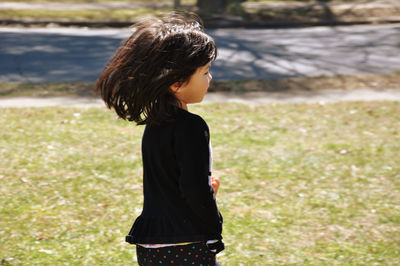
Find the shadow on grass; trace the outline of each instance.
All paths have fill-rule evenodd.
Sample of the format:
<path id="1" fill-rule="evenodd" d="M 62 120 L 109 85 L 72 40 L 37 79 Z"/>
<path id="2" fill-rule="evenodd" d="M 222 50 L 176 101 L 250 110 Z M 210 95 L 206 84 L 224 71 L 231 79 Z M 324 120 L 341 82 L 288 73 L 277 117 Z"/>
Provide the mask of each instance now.
<path id="1" fill-rule="evenodd" d="M 233 11 L 238 15 L 243 17 L 249 21 L 261 21 L 266 20 L 280 24 L 285 21 L 291 25 L 313 24 L 336 25 L 351 21 L 357 23 L 365 24 L 373 18 L 384 21 L 391 17 L 396 17 L 399 13 L 399 9 L 397 5 L 393 5 L 388 2 L 386 6 L 378 1 L 363 0 L 353 1 L 338 1 L 324 0 L 316 1 L 300 0 L 300 1 L 262 2 L 264 3 L 254 2 L 246 2 L 242 5 L 236 5 Z M 372 9 L 368 4 L 376 4 Z"/>

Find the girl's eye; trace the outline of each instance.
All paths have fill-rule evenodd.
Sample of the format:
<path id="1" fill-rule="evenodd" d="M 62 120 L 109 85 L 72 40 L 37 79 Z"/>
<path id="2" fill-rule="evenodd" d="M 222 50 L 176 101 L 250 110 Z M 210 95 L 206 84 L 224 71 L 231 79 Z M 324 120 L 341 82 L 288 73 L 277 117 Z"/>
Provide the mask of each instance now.
<path id="1" fill-rule="evenodd" d="M 203 75 L 208 75 L 210 73 L 208 72 L 207 72 Z"/>

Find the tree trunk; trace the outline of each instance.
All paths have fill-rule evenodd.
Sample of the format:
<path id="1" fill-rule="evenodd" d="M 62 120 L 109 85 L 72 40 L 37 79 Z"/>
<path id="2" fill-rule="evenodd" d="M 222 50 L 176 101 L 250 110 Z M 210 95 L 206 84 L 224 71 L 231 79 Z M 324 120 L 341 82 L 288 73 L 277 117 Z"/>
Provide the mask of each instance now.
<path id="1" fill-rule="evenodd" d="M 197 5 L 200 10 L 205 10 L 213 12 L 223 11 L 226 8 L 227 2 L 226 0 L 197 0 Z"/>
<path id="2" fill-rule="evenodd" d="M 178 0 L 174 0 L 174 9 L 178 9 L 180 6 L 180 2 L 182 1 Z"/>

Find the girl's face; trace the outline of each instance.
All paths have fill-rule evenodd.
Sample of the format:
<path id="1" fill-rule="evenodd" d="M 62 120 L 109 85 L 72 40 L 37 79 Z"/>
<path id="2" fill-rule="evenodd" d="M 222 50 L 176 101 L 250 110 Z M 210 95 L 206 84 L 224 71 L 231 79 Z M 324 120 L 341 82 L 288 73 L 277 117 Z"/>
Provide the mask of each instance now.
<path id="1" fill-rule="evenodd" d="M 198 103 L 202 101 L 208 89 L 210 81 L 213 79 L 210 72 L 210 68 L 211 62 L 206 65 L 198 68 L 195 72 L 190 78 L 189 81 L 179 86 L 177 83 L 171 86 L 171 90 L 175 93 L 175 96 L 179 99 L 181 103 L 183 108 L 187 110 L 187 104 Z"/>

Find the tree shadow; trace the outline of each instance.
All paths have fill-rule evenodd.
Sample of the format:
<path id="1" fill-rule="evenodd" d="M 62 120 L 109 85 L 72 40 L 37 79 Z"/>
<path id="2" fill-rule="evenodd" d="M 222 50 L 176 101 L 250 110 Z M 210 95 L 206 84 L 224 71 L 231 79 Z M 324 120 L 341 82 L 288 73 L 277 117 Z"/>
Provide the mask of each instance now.
<path id="1" fill-rule="evenodd" d="M 347 1 L 334 1 L 326 0 L 324 1 L 307 1 L 283 2 L 265 3 L 251 2 L 245 3 L 235 12 L 239 15 L 242 16 L 248 21 L 253 21 L 255 26 L 259 21 L 267 21 L 272 25 L 274 24 L 283 26 L 287 24 L 300 26 L 305 25 L 333 25 L 347 24 L 350 22 L 364 24 L 376 17 L 381 21 L 390 20 L 390 16 L 398 16 L 400 8 L 397 4 L 392 7 L 388 7 L 388 4 L 377 2 L 372 6 L 366 6 L 372 3 L 370 0 Z"/>
<path id="2" fill-rule="evenodd" d="M 263 3 L 254 2 L 250 4 L 246 3 L 239 8 L 234 9 L 235 13 L 245 18 L 246 20 L 255 22 L 260 21 L 267 21 L 271 24 L 283 25 L 311 25 L 321 23 L 335 25 L 339 20 L 334 11 L 329 4 L 330 0 L 324 1 L 300 1 L 285 3 L 287 2 Z"/>
<path id="3" fill-rule="evenodd" d="M 210 32 L 219 47 L 220 55 L 212 68 L 214 78 L 218 80 L 237 79 L 256 79 L 260 80 L 285 78 L 347 75 L 365 73 L 387 73 L 400 70 L 400 58 L 399 39 L 400 27 L 385 26 L 381 27 L 376 26 L 368 27 L 358 26 L 356 27 L 325 27 L 298 29 L 261 30 L 255 29 L 242 31 L 232 30 L 214 30 Z"/>
<path id="4" fill-rule="evenodd" d="M 21 34 L 14 32 L 4 32 L 0 33 L 2 41 L 0 45 L 0 81 L 33 83 L 42 82 L 86 81 L 94 81 L 103 69 L 109 58 L 114 52 L 121 42 L 121 37 L 93 36 L 75 36 L 51 33 L 52 34 L 38 33 L 34 32 Z"/>
<path id="5" fill-rule="evenodd" d="M 207 31 L 215 40 L 219 49 L 219 57 L 213 64 L 211 71 L 215 80 L 275 80 L 309 76 L 313 77 L 318 76 L 350 75 L 360 73 L 387 73 L 400 70 L 400 26 L 388 26 L 326 27 L 295 29 L 248 29 L 244 30 L 232 29 L 219 29 Z M 87 37 L 82 34 L 69 35 L 58 33 L 43 33 L 36 31 L 21 34 L 17 32 L 0 32 L 0 82 L 19 82 L 28 83 L 51 82 L 95 81 L 119 45 L 130 32 L 124 31 L 90 33 Z"/>

